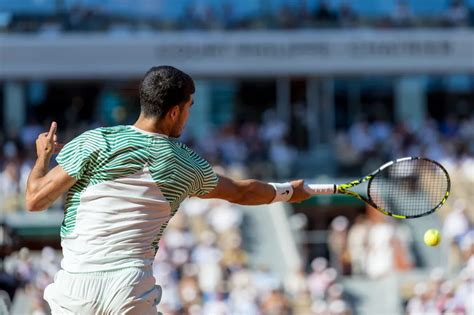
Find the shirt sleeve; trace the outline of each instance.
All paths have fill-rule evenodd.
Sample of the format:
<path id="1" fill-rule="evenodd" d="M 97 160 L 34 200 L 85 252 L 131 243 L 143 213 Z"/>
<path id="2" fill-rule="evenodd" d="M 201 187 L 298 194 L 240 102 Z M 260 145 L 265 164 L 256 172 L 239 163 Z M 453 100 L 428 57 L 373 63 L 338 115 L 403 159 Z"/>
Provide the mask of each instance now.
<path id="1" fill-rule="evenodd" d="M 194 196 L 201 196 L 205 195 L 210 192 L 217 186 L 218 182 L 218 177 L 212 167 L 207 161 L 202 158 L 201 157 L 202 163 L 202 169 L 201 167 L 202 174 L 201 185 L 198 185 L 198 189 L 194 192 Z"/>
<path id="2" fill-rule="evenodd" d="M 94 138 L 95 131 L 88 131 L 78 136 L 64 146 L 56 158 L 57 163 L 71 176 L 78 180 L 82 178 L 87 169 L 93 153 L 97 151 L 96 145 L 98 142 L 95 136 Z"/>
<path id="3" fill-rule="evenodd" d="M 213 190 L 217 186 L 218 182 L 218 177 L 210 164 L 203 158 L 195 152 L 186 146 L 183 147 L 188 151 L 198 167 L 196 177 L 196 183 L 192 192 L 192 196 L 201 196 L 205 195 Z"/>

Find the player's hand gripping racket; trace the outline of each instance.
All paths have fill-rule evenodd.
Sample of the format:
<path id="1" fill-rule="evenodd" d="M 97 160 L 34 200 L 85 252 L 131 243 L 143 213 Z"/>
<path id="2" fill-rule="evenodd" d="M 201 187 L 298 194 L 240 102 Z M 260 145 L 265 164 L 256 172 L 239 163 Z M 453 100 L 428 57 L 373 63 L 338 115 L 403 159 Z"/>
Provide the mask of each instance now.
<path id="1" fill-rule="evenodd" d="M 450 186 L 450 178 L 444 167 L 437 162 L 425 158 L 415 157 L 406 157 L 385 163 L 378 169 L 363 178 L 343 184 L 305 184 L 305 189 L 313 195 L 328 194 L 344 194 L 353 196 L 365 202 L 385 214 L 398 218 L 404 219 L 420 217 L 430 214 L 443 205 L 449 196 Z"/>

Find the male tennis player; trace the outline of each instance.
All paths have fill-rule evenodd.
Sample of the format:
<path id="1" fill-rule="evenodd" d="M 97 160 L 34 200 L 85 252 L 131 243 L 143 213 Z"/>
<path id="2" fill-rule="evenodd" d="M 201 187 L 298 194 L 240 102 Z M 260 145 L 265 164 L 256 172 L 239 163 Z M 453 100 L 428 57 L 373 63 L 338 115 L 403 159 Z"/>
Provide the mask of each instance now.
<path id="1" fill-rule="evenodd" d="M 57 147 L 56 138 L 57 124 L 52 122 L 49 132 L 40 134 L 36 142 L 38 158 L 28 178 L 26 200 L 28 211 L 39 211 L 47 208 L 67 190 L 64 220 L 61 227 L 63 258 L 60 269 L 53 283 L 46 288 L 44 295 L 54 314 L 157 314 L 156 306 L 161 296 L 152 273 L 152 265 L 159 241 L 169 221 L 185 198 L 192 196 L 203 198 L 218 198 L 242 205 L 257 205 L 281 201 L 298 202 L 310 197 L 304 189 L 303 179 L 285 183 L 266 183 L 255 180 L 235 180 L 216 174 L 208 163 L 185 145 L 173 139 L 180 136 L 190 113 L 190 108 L 193 104 L 194 83 L 190 76 L 175 68 L 168 66 L 150 68 L 139 87 L 141 114 L 134 125 L 100 128 L 88 131 L 75 138 L 62 149 L 57 157 L 58 166 L 48 170 L 51 157 Z"/>

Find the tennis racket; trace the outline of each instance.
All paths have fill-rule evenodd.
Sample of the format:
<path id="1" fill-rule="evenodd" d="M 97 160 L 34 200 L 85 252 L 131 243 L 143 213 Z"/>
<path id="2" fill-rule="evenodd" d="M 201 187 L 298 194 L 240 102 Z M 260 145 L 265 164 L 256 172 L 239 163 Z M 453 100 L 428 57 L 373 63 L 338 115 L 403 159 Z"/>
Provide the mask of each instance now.
<path id="1" fill-rule="evenodd" d="M 426 158 L 418 157 L 405 157 L 388 162 L 370 174 L 360 179 L 343 184 L 306 184 L 305 189 L 313 195 L 330 194 L 344 194 L 352 196 L 365 202 L 385 214 L 396 218 L 403 219 L 415 218 L 428 215 L 443 205 L 449 196 L 450 188 L 450 180 L 449 175 L 443 166 L 437 162 Z"/>

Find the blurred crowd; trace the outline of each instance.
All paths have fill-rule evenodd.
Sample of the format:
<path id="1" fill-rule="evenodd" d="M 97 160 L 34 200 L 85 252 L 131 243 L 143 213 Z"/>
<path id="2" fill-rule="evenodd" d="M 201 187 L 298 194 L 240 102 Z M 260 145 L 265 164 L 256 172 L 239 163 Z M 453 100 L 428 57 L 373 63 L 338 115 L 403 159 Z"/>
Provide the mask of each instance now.
<path id="1" fill-rule="evenodd" d="M 394 273 L 392 271 L 406 271 L 416 266 L 411 246 L 413 239 L 412 233 L 410 229 L 404 225 L 399 224 L 390 218 L 378 214 L 374 212 L 374 215 L 368 216 L 364 214 L 357 217 L 352 225 L 349 224 L 349 220 L 343 216 L 339 216 L 332 220 L 329 228 L 328 243 L 331 264 L 342 274 L 347 275 L 359 275 L 366 276 L 372 279 L 379 279 Z"/>
<path id="2" fill-rule="evenodd" d="M 314 260 L 309 274 L 302 269 L 297 270 L 282 281 L 266 266 L 250 267 L 248 253 L 244 250 L 240 228 L 244 218 L 239 208 L 222 201 L 204 202 L 200 200 L 191 199 L 184 203 L 176 218 L 168 228 L 160 244 L 160 249 L 156 258 L 155 271 L 157 281 L 163 288 L 163 297 L 161 307 L 164 314 L 278 314 L 351 314 L 350 307 L 344 299 L 344 289 L 338 282 L 338 273 L 334 268 L 330 268 L 326 259 L 320 258 Z"/>
<path id="3" fill-rule="evenodd" d="M 346 299 L 343 286 L 339 282 L 339 273 L 328 265 L 328 260 L 322 257 L 314 259 L 308 272 L 302 268 L 291 273 L 283 280 L 278 277 L 266 266 L 249 266 L 249 254 L 244 248 L 241 226 L 243 221 L 243 214 L 239 208 L 223 201 L 205 201 L 191 198 L 184 203 L 169 225 L 159 244 L 160 247 L 154 265 L 154 273 L 158 284 L 162 286 L 163 294 L 159 309 L 166 315 L 181 314 L 220 314 L 251 315 L 263 314 L 276 315 L 280 314 L 309 315 L 352 315 L 352 308 Z M 5 258 L 3 279 L 8 279 L 14 288 L 20 288 L 31 303 L 30 315 L 48 314 L 48 308 L 42 298 L 43 289 L 53 281 L 53 277 L 59 267 L 60 253 L 46 246 L 40 253 L 31 252 L 25 247 Z"/>
<path id="4" fill-rule="evenodd" d="M 24 196 L 26 188 L 26 184 L 29 173 L 36 159 L 35 142 L 39 134 L 45 131 L 47 127 L 36 122 L 32 124 L 26 124 L 18 134 L 8 136 L 0 131 L 0 143 L 2 146 L 2 152 L 0 152 L 0 206 L 3 214 L 20 210 L 25 211 Z"/>
<path id="5" fill-rule="evenodd" d="M 24 13 L 15 6 L 8 6 L 7 0 L 1 0 L 0 5 L 0 30 L 11 32 L 29 32 L 50 33 L 66 31 L 92 31 L 115 32 L 169 30 L 235 30 L 258 29 L 298 29 L 364 27 L 387 28 L 414 27 L 465 27 L 473 25 L 472 10 L 464 0 L 448 0 L 443 9 L 431 10 L 423 14 L 416 14 L 412 8 L 409 0 L 397 0 L 391 10 L 374 13 L 358 12 L 350 1 L 339 1 L 335 7 L 331 1 L 323 0 L 315 2 L 306 0 L 294 1 L 282 1 L 277 5 L 262 1 L 256 5 L 260 8 L 241 10 L 246 6 L 255 7 L 246 3 L 238 4 L 230 1 L 209 3 L 205 2 L 189 1 L 178 4 L 171 2 L 130 1 L 116 4 L 117 8 L 97 1 L 43 1 L 44 8 L 38 7 L 38 3 L 31 3 L 38 8 L 38 14 L 34 14 L 27 4 Z M 166 14 L 171 10 L 167 6 L 182 6 L 177 14 Z"/>
<path id="6" fill-rule="evenodd" d="M 410 270 L 420 264 L 416 257 L 412 244 L 416 241 L 411 228 L 391 218 L 382 215 L 370 207 L 365 214 L 358 215 L 352 224 L 343 216 L 339 216 L 333 219 L 329 227 L 328 242 L 331 264 L 343 275 L 364 275 L 374 279 L 381 278 L 391 274 L 393 270 L 400 271 Z M 447 252 L 446 259 L 441 262 L 447 266 L 447 273 L 457 273 L 467 262 L 471 254 L 471 247 L 474 241 L 474 209 L 471 204 L 467 204 L 465 199 L 459 198 L 444 207 L 446 213 L 442 221 L 442 241 Z"/>
<path id="7" fill-rule="evenodd" d="M 341 173 L 355 171 L 365 173 L 375 170 L 386 161 L 396 158 L 408 156 L 423 156 L 440 162 L 451 172 L 470 181 L 474 180 L 474 114 L 470 113 L 464 115 L 458 115 L 450 114 L 439 122 L 429 117 L 422 123 L 415 125 L 407 123 L 393 124 L 385 120 L 376 120 L 359 119 L 346 130 L 339 131 L 334 142 Z"/>
<path id="8" fill-rule="evenodd" d="M 294 167 L 298 152 L 294 144 L 289 141 L 290 132 L 289 126 L 277 118 L 275 110 L 269 109 L 263 113 L 261 122 L 251 120 L 240 122 L 231 121 L 221 126 L 206 137 L 195 139 L 185 136 L 183 140 L 201 154 L 213 165 L 220 165 L 237 177 L 251 177 L 261 179 L 287 179 L 294 175 L 295 171 Z"/>
<path id="9" fill-rule="evenodd" d="M 0 273 L 3 280 L 0 286 L 8 292 L 9 298 L 6 300 L 11 312 L 15 297 L 23 294 L 22 304 L 22 312 L 34 315 L 48 314 L 48 309 L 46 303 L 43 298 L 43 292 L 47 285 L 53 282 L 54 276 L 60 268 L 60 255 L 57 251 L 50 247 L 44 247 L 39 253 L 30 251 L 28 248 L 24 247 L 19 250 L 4 258 L 3 269 Z"/>
<path id="10" fill-rule="evenodd" d="M 359 275 L 374 279 L 380 279 L 396 271 L 405 271 L 417 266 L 412 247 L 414 235 L 410 229 L 384 216 L 361 215 L 352 222 L 343 216 L 336 217 L 328 226 L 328 240 L 329 254 L 327 258 L 319 257 L 308 263 L 308 268 L 292 271 L 285 280 L 279 279 L 267 266 L 251 267 L 241 231 L 243 216 L 238 207 L 222 202 L 200 202 L 192 199 L 184 203 L 162 238 L 155 266 L 157 281 L 163 288 L 163 299 L 160 307 L 165 314 L 283 314 L 350 315 L 352 307 L 339 280 L 340 276 Z M 472 272 L 474 211 L 474 114 L 456 115 L 452 114 L 439 121 L 428 118 L 420 125 L 396 124 L 380 119 L 358 119 L 345 130 L 336 134 L 334 145 L 338 176 L 360 175 L 375 169 L 388 160 L 404 156 L 425 156 L 441 162 L 451 175 L 452 185 L 451 195 L 447 205 L 438 211 L 443 221 L 442 242 L 448 245 L 448 267 L 442 276 L 417 284 L 405 292 L 407 315 L 430 312 L 434 314 L 472 314 L 467 301 L 474 300 Z M 294 176 L 298 155 L 291 127 L 278 119 L 271 109 L 262 114 L 261 121 L 228 122 L 204 137 L 193 139 L 190 134 L 183 135 L 183 140 L 207 159 L 219 170 L 227 172 L 230 177 L 252 177 L 264 179 L 285 179 Z M 38 134 L 48 129 L 49 119 L 38 121 L 31 117 L 22 129 L 12 134 L 0 133 L 0 214 L 24 211 L 24 192 L 26 180 L 35 158 L 35 141 Z M 36 314 L 43 314 L 47 308 L 41 297 L 44 287 L 51 282 L 60 258 L 57 252 L 46 247 L 41 254 L 31 253 L 25 248 L 7 257 L 4 264 L 6 273 L 0 273 L 0 282 L 8 288 L 23 288 L 32 301 Z M 102 124 L 131 123 L 111 116 L 132 117 L 127 110 L 110 105 L 122 103 L 108 99 L 105 111 L 116 114 L 95 120 L 84 120 L 75 100 L 70 108 L 65 108 L 60 127 L 60 141 L 67 141 L 85 130 Z M 62 200 L 56 202 L 56 208 L 61 212 Z M 0 292 L 0 301 L 7 298 Z"/>
<path id="11" fill-rule="evenodd" d="M 297 154 L 296 148 L 287 141 L 289 131 L 287 126 L 277 119 L 273 110 L 269 110 L 264 115 L 263 121 L 259 123 L 250 121 L 239 124 L 232 122 L 223 125 L 206 137 L 195 139 L 187 132 L 180 139 L 206 158 L 213 166 L 226 168 L 232 177 L 252 177 L 262 179 L 287 179 L 292 175 Z M 8 136 L 0 131 L 0 182 L 0 206 L 4 212 L 12 212 L 24 209 L 24 196 L 27 178 L 36 158 L 35 143 L 37 136 L 49 129 L 47 120 L 40 123 L 32 117 L 18 133 Z M 98 127 L 99 123 L 93 120 L 59 123 L 59 142 L 66 142 L 88 129 Z M 61 207 L 63 200 L 59 200 L 54 206 Z M 112 124 L 119 123 L 119 120 L 107 121 Z M 52 166 L 56 163 L 53 157 Z"/>
<path id="12" fill-rule="evenodd" d="M 385 161 L 396 157 L 411 156 L 425 156 L 440 162 L 445 166 L 451 177 L 451 193 L 446 206 L 437 211 L 442 220 L 442 240 L 446 255 L 442 262 L 446 264 L 447 268 L 434 271 L 428 280 L 416 283 L 402 292 L 406 299 L 406 315 L 425 314 L 474 314 L 474 308 L 474 136 L 474 114 L 462 116 L 449 115 L 442 121 L 427 119 L 420 126 L 395 125 L 379 120 L 369 121 L 362 119 L 353 124 L 348 131 L 339 133 L 336 140 L 336 149 L 340 158 L 340 172 L 353 175 L 355 170 L 364 169 L 363 173 L 374 170 Z M 368 219 L 360 216 L 350 228 L 345 220 L 340 219 L 332 224 L 332 233 L 339 236 L 339 246 L 330 245 L 333 253 L 340 265 L 357 274 L 365 274 L 371 278 L 390 274 L 392 270 L 408 270 L 416 266 L 415 254 L 410 247 L 412 236 L 409 230 L 400 225 L 394 225 L 386 222 L 381 224 L 373 222 L 367 225 Z"/>
<path id="13" fill-rule="evenodd" d="M 437 121 L 429 118 L 416 127 L 409 124 L 393 124 L 380 120 L 369 121 L 362 119 L 356 122 L 345 132 L 340 132 L 336 137 L 335 143 L 337 155 L 339 159 L 339 170 L 341 174 L 347 174 L 368 173 L 376 169 L 386 161 L 396 158 L 407 156 L 421 156 L 430 158 L 441 163 L 447 170 L 450 175 L 451 183 L 451 190 L 447 205 L 437 211 L 444 223 L 443 238 L 446 243 L 450 244 L 449 261 L 449 267 L 451 271 L 459 267 L 461 240 L 464 235 L 473 230 L 474 224 L 474 210 L 472 206 L 474 202 L 474 114 L 457 116 L 449 114 L 443 121 Z M 364 235 L 361 228 L 356 228 L 359 234 Z M 358 247 L 353 245 L 348 246 L 352 249 Z M 357 219 L 354 228 L 359 226 Z M 409 241 L 409 235 L 405 238 Z M 408 263 L 411 258 L 407 258 Z"/>
<path id="14" fill-rule="evenodd" d="M 406 315 L 426 314 L 441 315 L 446 314 L 467 315 L 474 314 L 474 229 L 470 232 L 462 237 L 460 241 L 461 266 L 460 271 L 451 274 L 442 269 L 434 269 L 427 280 L 418 282 L 413 285 L 406 288 L 406 292 L 403 292 L 407 299 L 406 309 Z"/>
<path id="15" fill-rule="evenodd" d="M 463 199 L 459 198 L 450 204 L 448 212 L 442 223 L 442 246 L 443 257 L 437 257 L 435 264 L 439 266 L 432 271 L 429 277 L 424 277 L 423 281 L 401 281 L 400 295 L 404 304 L 405 314 L 410 315 L 428 314 L 433 315 L 453 314 L 458 315 L 470 315 L 474 313 L 474 208 Z M 381 279 L 390 277 L 399 272 L 410 272 L 415 267 L 422 267 L 416 259 L 419 255 L 414 245 L 421 242 L 415 239 L 411 228 L 383 215 L 377 214 L 375 210 L 370 210 L 368 214 L 358 216 L 352 226 L 345 216 L 337 216 L 330 224 L 328 243 L 330 254 L 330 263 L 341 275 L 355 275 L 364 276 L 370 279 Z"/>

